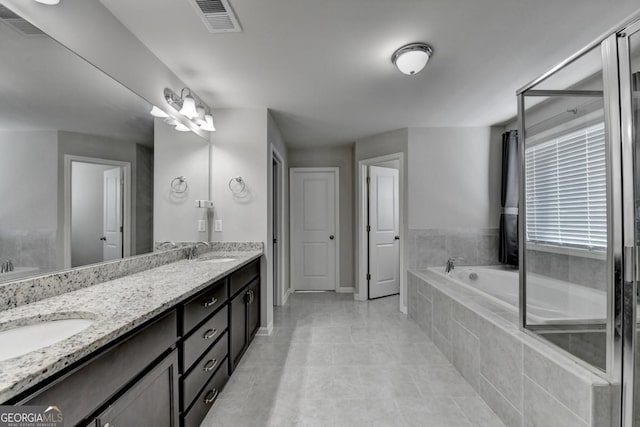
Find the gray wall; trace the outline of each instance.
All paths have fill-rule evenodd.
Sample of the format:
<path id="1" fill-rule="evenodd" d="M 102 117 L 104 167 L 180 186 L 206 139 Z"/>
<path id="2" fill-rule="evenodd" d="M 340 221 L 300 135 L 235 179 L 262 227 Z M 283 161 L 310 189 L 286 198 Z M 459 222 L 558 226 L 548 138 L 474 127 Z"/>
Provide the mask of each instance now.
<path id="1" fill-rule="evenodd" d="M 103 242 L 99 239 L 103 234 L 104 202 L 104 172 L 114 166 L 75 162 L 72 165 L 71 208 L 71 266 L 75 267 L 103 261 Z"/>
<path id="2" fill-rule="evenodd" d="M 135 220 L 136 220 L 134 229 L 135 235 L 135 254 L 141 254 L 153 251 L 153 185 L 154 163 L 154 150 L 150 147 L 136 144 L 136 174 L 135 191 L 136 197 Z"/>
<path id="3" fill-rule="evenodd" d="M 0 200 L 4 201 L 0 205 L 0 259 L 10 258 L 17 267 L 39 267 L 44 270 L 50 270 L 56 267 L 57 215 L 57 163 L 58 139 L 56 131 L 0 131 Z"/>
<path id="4" fill-rule="evenodd" d="M 195 208 L 195 200 L 209 199 L 208 167 L 209 163 L 209 142 L 190 132 L 179 132 L 159 119 L 155 119 L 154 128 L 155 144 L 154 142 L 153 219 L 154 241 L 200 241 L 207 240 L 207 232 L 198 232 L 198 221 L 207 219 L 206 209 Z M 179 176 L 185 176 L 188 185 L 187 192 L 180 194 L 173 193 L 170 185 L 172 180 Z"/>
<path id="5" fill-rule="evenodd" d="M 355 184 L 354 179 L 354 146 L 345 146 L 308 149 L 289 149 L 289 167 L 293 168 L 300 167 L 339 167 L 339 210 L 340 232 L 339 236 L 340 258 L 340 287 L 355 287 L 355 273 L 356 269 L 354 245 L 355 238 L 354 227 L 355 218 L 354 213 L 356 197 L 354 195 Z"/>

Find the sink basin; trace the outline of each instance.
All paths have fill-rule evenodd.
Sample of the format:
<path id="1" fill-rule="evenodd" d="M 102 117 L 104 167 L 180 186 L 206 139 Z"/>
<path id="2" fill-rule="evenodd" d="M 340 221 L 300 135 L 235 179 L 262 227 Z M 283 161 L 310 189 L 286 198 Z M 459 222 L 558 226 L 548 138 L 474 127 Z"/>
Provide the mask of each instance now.
<path id="1" fill-rule="evenodd" d="M 197 261 L 201 262 L 214 263 L 227 262 L 234 261 L 237 259 L 235 258 L 204 258 Z"/>
<path id="2" fill-rule="evenodd" d="M 94 321 L 89 319 L 79 318 L 57 320 L 43 321 L 22 326 L 18 326 L 0 332 L 0 361 L 20 356 L 39 349 L 49 346 L 72 336 L 89 327 Z"/>

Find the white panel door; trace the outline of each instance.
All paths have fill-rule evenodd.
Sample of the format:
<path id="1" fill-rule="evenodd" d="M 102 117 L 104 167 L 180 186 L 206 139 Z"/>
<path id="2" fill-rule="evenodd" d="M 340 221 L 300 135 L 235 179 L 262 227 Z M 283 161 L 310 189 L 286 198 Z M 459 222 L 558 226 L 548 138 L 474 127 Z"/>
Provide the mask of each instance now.
<path id="1" fill-rule="evenodd" d="M 103 226 L 103 260 L 106 261 L 115 259 L 119 259 L 123 257 L 123 235 L 122 228 L 123 224 L 122 205 L 122 175 L 121 168 L 117 167 L 104 172 L 104 203 Z"/>
<path id="2" fill-rule="evenodd" d="M 292 277 L 295 290 L 336 290 L 337 274 L 336 256 L 338 238 L 336 230 L 337 220 L 336 188 L 337 177 L 335 172 L 304 171 L 296 168 L 292 171 L 291 190 L 291 214 L 292 228 L 291 245 Z"/>
<path id="3" fill-rule="evenodd" d="M 369 173 L 370 180 L 369 189 L 369 222 L 371 229 L 369 235 L 369 269 L 371 277 L 369 281 L 369 299 L 398 294 L 400 289 L 399 224 L 399 170 L 387 168 L 370 166 Z"/>

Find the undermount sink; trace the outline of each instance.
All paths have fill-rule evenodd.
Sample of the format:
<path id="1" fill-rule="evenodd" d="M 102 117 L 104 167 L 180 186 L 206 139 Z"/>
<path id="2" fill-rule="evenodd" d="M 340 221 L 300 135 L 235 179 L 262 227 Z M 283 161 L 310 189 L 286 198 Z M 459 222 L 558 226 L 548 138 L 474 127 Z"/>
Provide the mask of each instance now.
<path id="1" fill-rule="evenodd" d="M 82 331 L 92 325 L 94 321 L 89 319 L 81 318 L 70 318 L 58 320 L 41 321 L 27 325 L 17 326 L 0 332 L 0 361 L 20 356 L 31 352 L 54 344 L 72 336 Z"/>

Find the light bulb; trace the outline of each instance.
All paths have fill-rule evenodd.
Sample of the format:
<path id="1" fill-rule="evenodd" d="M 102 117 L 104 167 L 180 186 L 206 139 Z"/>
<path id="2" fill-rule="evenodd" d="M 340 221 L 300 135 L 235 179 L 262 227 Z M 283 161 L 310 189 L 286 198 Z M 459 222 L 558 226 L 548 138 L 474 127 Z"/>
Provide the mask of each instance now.
<path id="1" fill-rule="evenodd" d="M 178 122 L 175 127 L 175 130 L 182 132 L 186 132 L 191 130 L 190 128 L 183 124 Z"/>
<path id="2" fill-rule="evenodd" d="M 37 2 L 46 5 L 56 5 L 60 3 L 60 0 L 34 0 Z"/>
<path id="3" fill-rule="evenodd" d="M 190 119 L 194 118 L 198 115 L 195 101 L 193 97 L 188 95 L 183 98 L 183 105 L 181 109 L 180 108 L 180 113 Z"/>
<path id="4" fill-rule="evenodd" d="M 162 110 L 155 106 L 154 105 L 150 112 L 151 115 L 158 118 L 167 118 L 168 116 L 169 115 Z"/>
<path id="5" fill-rule="evenodd" d="M 201 125 L 200 128 L 206 131 L 207 131 L 211 132 L 216 131 L 215 126 L 213 120 L 213 116 L 210 114 L 206 114 L 205 117 L 205 124 Z"/>

